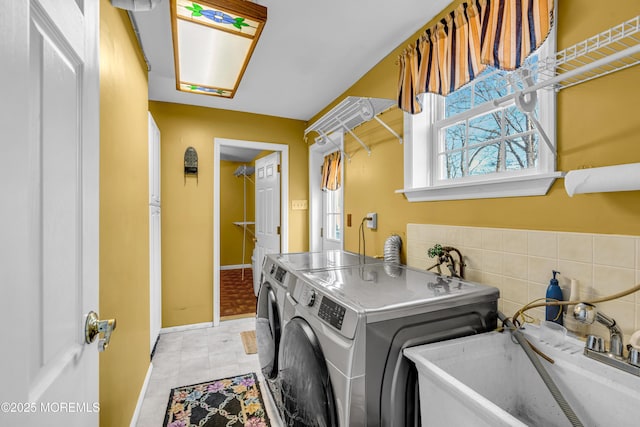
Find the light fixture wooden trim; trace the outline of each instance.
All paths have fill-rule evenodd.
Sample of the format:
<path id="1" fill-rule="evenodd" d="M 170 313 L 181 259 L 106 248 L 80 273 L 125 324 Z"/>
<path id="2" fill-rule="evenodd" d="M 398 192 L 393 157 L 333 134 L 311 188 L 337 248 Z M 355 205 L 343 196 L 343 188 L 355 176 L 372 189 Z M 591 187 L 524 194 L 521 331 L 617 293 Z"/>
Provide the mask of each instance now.
<path id="1" fill-rule="evenodd" d="M 194 12 L 191 16 L 209 18 L 213 23 L 208 23 L 203 20 L 179 15 L 177 9 L 179 0 L 171 0 L 171 20 L 174 55 L 174 63 L 176 78 L 176 89 L 180 91 L 229 98 L 234 97 L 265 24 L 267 17 L 267 8 L 253 2 L 242 0 L 211 0 L 189 1 L 192 6 L 187 7 L 191 12 L 195 9 L 199 12 L 209 12 L 198 15 Z M 178 19 L 208 28 L 212 31 L 219 31 L 236 36 L 245 38 L 250 40 L 246 55 L 238 72 L 236 81 L 232 88 L 219 87 L 211 82 L 204 82 L 198 83 L 181 81 L 180 58 L 178 34 Z M 253 21 L 257 24 L 254 35 L 243 33 L 241 28 L 233 24 L 231 20 L 222 20 L 217 11 L 230 15 L 224 18 L 231 18 L 231 15 Z M 241 30 L 228 29 L 220 26 L 226 23 Z"/>

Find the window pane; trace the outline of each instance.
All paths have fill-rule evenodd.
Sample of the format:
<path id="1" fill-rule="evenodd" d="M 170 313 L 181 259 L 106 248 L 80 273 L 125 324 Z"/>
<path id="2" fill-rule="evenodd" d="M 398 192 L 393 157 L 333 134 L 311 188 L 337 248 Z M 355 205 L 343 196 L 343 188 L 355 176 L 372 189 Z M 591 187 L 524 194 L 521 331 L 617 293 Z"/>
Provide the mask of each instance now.
<path id="1" fill-rule="evenodd" d="M 538 134 L 532 134 L 530 135 L 522 136 L 505 141 L 506 155 L 506 170 L 518 170 L 530 168 L 537 166 L 538 152 Z"/>
<path id="2" fill-rule="evenodd" d="M 506 133 L 508 135 L 513 135 L 523 133 L 529 131 L 533 129 L 533 123 L 530 122 L 525 114 L 520 111 L 515 105 L 504 110 L 505 117 Z"/>
<path id="3" fill-rule="evenodd" d="M 328 214 L 326 217 L 326 224 L 325 231 L 326 229 L 325 235 L 327 239 L 334 240 L 340 240 L 341 232 L 341 226 L 340 215 L 332 214 Z"/>
<path id="4" fill-rule="evenodd" d="M 482 175 L 497 172 L 500 166 L 498 163 L 499 161 L 500 144 L 497 143 L 477 148 L 469 149 L 469 175 Z"/>
<path id="5" fill-rule="evenodd" d="M 505 77 L 508 73 L 502 70 L 498 70 L 491 67 L 481 74 L 484 76 L 486 72 L 487 77 L 475 83 L 474 88 L 474 106 L 480 105 L 487 102 L 501 97 L 507 95 L 510 91 L 509 87 L 506 83 L 507 81 Z"/>
<path id="6" fill-rule="evenodd" d="M 449 95 L 445 97 L 445 117 L 450 117 L 468 110 L 471 106 L 471 101 L 472 85 L 467 85 L 461 88 L 460 88 Z"/>
<path id="7" fill-rule="evenodd" d="M 449 151 L 461 148 L 464 146 L 466 135 L 466 124 L 462 122 L 449 127 L 444 130 L 445 134 L 445 150 Z"/>
<path id="8" fill-rule="evenodd" d="M 444 156 L 443 162 L 446 166 L 446 170 L 447 174 L 446 177 L 447 179 L 458 178 L 464 176 L 464 170 L 463 157 L 462 152 L 458 151 L 459 152 L 450 153 Z"/>
<path id="9" fill-rule="evenodd" d="M 501 134 L 501 118 L 502 110 L 497 110 L 490 113 L 469 120 L 469 145 L 474 145 L 483 143 L 492 140 L 500 138 Z"/>

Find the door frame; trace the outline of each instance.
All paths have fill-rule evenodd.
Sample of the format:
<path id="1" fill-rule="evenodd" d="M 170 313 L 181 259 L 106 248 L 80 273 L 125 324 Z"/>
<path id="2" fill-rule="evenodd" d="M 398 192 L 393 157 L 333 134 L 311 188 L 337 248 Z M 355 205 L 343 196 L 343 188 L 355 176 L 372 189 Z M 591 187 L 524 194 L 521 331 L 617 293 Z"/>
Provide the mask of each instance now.
<path id="1" fill-rule="evenodd" d="M 289 145 L 283 144 L 271 143 L 221 138 L 214 138 L 214 156 L 213 187 L 214 214 L 213 233 L 213 326 L 218 326 L 220 322 L 220 205 L 220 156 L 222 147 L 232 147 L 253 149 L 257 149 L 265 151 L 279 151 L 281 156 L 280 162 L 281 166 L 281 233 L 280 238 L 281 252 L 288 252 L 289 182 L 288 176 L 289 158 Z"/>
<path id="2" fill-rule="evenodd" d="M 315 143 L 309 147 L 309 247 L 311 252 L 316 252 L 322 250 L 322 238 L 320 234 L 320 230 L 323 225 L 323 194 L 320 188 L 320 175 L 314 170 L 316 162 L 322 164 L 325 155 L 334 151 L 341 151 L 343 154 L 343 166 L 341 169 L 341 182 L 344 184 L 344 161 L 346 157 L 344 154 L 344 137 L 343 133 L 334 132 L 330 137 L 332 141 L 328 143 L 322 144 Z M 344 227 L 345 223 L 344 212 L 344 185 L 341 185 L 342 196 L 342 222 L 341 249 L 344 249 Z"/>

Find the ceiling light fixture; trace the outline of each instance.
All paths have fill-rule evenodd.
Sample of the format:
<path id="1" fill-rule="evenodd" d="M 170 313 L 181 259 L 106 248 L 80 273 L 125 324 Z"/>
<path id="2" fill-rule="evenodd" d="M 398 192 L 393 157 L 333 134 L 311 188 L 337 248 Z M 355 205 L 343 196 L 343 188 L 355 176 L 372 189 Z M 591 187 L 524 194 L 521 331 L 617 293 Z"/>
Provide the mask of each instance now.
<path id="1" fill-rule="evenodd" d="M 267 11 L 266 7 L 244 0 L 202 0 L 198 1 L 174 0 L 171 4 L 174 55 L 176 78 L 176 88 L 181 91 L 229 98 L 233 98 L 267 19 Z"/>

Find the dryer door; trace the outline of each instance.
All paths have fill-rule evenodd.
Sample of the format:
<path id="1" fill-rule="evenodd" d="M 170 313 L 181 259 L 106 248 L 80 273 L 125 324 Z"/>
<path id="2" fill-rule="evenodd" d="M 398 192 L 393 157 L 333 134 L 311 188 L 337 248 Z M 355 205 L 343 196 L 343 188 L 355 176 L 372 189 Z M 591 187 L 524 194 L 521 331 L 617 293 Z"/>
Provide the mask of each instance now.
<path id="1" fill-rule="evenodd" d="M 263 374 L 268 379 L 272 379 L 276 377 L 277 373 L 277 361 L 281 330 L 280 321 L 280 315 L 276 299 L 276 293 L 269 282 L 265 280 L 260 289 L 257 304 L 256 327 L 256 334 L 259 360 Z"/>
<path id="2" fill-rule="evenodd" d="M 280 372 L 284 424 L 290 427 L 306 426 L 325 427 L 337 426 L 337 418 L 334 397 L 327 367 L 323 353 L 315 333 L 306 321 L 300 317 L 296 317 L 286 324 L 281 347 Z"/>

